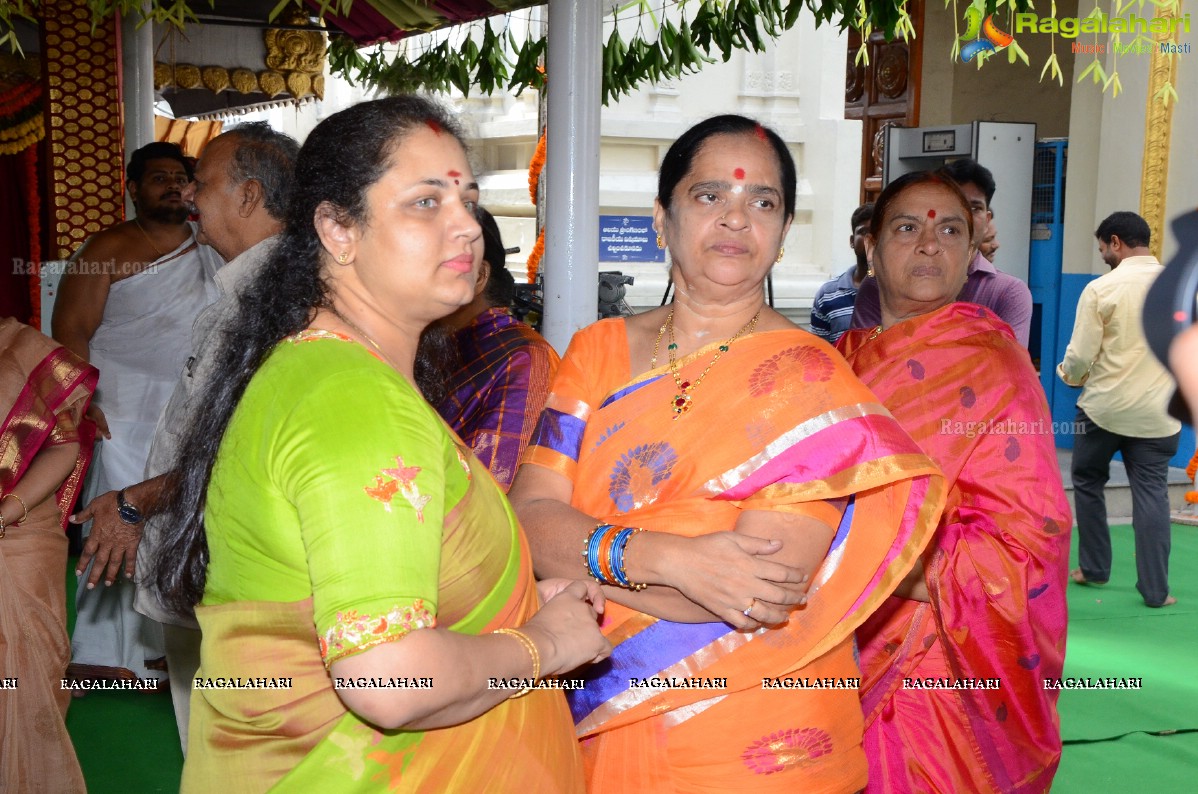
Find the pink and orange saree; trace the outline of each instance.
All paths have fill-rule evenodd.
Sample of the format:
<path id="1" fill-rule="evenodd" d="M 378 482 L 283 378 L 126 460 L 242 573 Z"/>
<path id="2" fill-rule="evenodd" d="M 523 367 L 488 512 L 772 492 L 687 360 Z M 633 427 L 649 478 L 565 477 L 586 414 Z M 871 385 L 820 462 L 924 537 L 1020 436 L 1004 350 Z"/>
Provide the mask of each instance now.
<path id="1" fill-rule="evenodd" d="M 941 475 L 828 345 L 799 329 L 758 333 L 738 340 L 705 378 L 689 412 L 674 422 L 671 401 L 676 388 L 665 366 L 631 378 L 623 320 L 601 321 L 576 335 L 561 366 L 525 464 L 547 466 L 574 481 L 572 506 L 599 520 L 690 536 L 733 529 L 742 509 L 799 512 L 840 524 L 824 564 L 813 574 L 808 603 L 783 627 L 742 633 L 723 623 L 683 624 L 659 619 L 609 601 L 602 628 L 616 648 L 611 659 L 588 670 L 585 690 L 569 693 L 592 792 L 853 791 L 866 783 L 852 634 L 911 568 L 935 526 L 943 496 Z M 681 377 L 694 379 L 711 359 L 713 345 L 681 360 Z M 844 499 L 849 505 L 842 518 L 827 502 Z M 667 688 L 640 685 L 654 679 L 677 679 Z"/>
<path id="2" fill-rule="evenodd" d="M 893 597 L 858 630 L 871 791 L 1047 792 L 1060 759 L 1061 747 L 1055 692 L 1045 690 L 1043 680 L 1061 676 L 1067 620 L 1065 592 L 1071 517 L 1059 474 L 1047 402 L 1027 354 L 1000 320 L 981 306 L 958 303 L 898 324 L 871 340 L 867 329 L 848 332 L 838 343 L 854 370 L 944 471 L 951 488 L 939 528 L 923 558 L 930 603 Z"/>
<path id="3" fill-rule="evenodd" d="M 41 450 L 52 445 L 79 442 L 81 451 L 73 471 L 51 497 L 29 507 L 28 517 L 18 525 L 10 525 L 0 543 L 0 676 L 16 685 L 0 693 L 0 791 L 82 792 L 85 784 L 64 721 L 71 694 L 59 686 L 70 658 L 64 584 L 67 556 L 66 522 L 90 458 L 92 439 L 83 437 L 93 427 L 82 418 L 96 385 L 97 371 L 44 335 L 13 320 L 0 317 L 0 410 L 5 415 L 0 430 L 0 494 L 21 493 L 20 480 Z"/>

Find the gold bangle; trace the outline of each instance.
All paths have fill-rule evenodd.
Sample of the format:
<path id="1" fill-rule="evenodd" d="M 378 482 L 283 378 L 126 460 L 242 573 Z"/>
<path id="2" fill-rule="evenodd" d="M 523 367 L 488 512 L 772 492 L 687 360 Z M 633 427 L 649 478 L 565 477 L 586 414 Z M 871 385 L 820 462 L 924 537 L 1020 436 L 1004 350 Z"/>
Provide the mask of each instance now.
<path id="1" fill-rule="evenodd" d="M 501 628 L 492 633 L 497 634 L 502 634 L 514 637 L 522 644 L 532 660 L 533 670 L 532 679 L 534 686 L 540 677 L 541 665 L 539 652 L 534 642 L 525 634 L 517 629 L 507 628 Z M 529 686 L 512 695 L 508 699 L 522 697 L 531 691 L 533 687 Z"/>
<path id="2" fill-rule="evenodd" d="M 22 498 L 14 492 L 3 495 L 5 496 L 0 498 L 0 502 L 5 498 L 11 497 L 17 500 L 22 507 L 24 513 L 21 519 L 12 522 L 12 525 L 22 524 L 28 517 L 29 513 L 28 509 Z"/>

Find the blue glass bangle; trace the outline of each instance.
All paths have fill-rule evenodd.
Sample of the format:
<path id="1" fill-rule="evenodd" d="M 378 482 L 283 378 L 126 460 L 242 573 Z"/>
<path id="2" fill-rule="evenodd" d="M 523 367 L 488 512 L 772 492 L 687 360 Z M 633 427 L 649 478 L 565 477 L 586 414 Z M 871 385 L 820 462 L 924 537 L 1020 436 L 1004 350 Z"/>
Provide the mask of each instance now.
<path id="1" fill-rule="evenodd" d="M 645 583 L 633 583 L 628 578 L 624 566 L 625 554 L 627 546 L 632 536 L 647 531 L 643 528 L 632 528 L 630 537 L 623 542 L 621 550 L 621 560 L 620 571 L 626 582 L 629 589 L 638 592 L 646 589 L 649 585 Z"/>
<path id="2" fill-rule="evenodd" d="M 588 572 L 599 584 L 612 584 L 603 574 L 599 564 L 598 551 L 603 539 L 615 526 L 608 524 L 599 524 L 591 532 L 588 538 L 587 547 L 585 554 Z"/>
<path id="3" fill-rule="evenodd" d="M 611 569 L 618 585 L 627 589 L 631 586 L 624 570 L 624 552 L 628 541 L 634 532 L 633 528 L 625 528 L 620 530 L 613 541 L 611 549 Z"/>

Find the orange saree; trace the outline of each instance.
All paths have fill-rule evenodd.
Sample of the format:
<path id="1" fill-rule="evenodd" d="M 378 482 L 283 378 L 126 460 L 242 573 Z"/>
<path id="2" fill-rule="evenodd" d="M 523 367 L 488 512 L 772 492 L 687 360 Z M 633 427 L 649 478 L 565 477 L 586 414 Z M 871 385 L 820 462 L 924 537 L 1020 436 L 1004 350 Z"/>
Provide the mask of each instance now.
<path id="1" fill-rule="evenodd" d="M 13 320 L 0 317 L 0 410 L 5 414 L 0 429 L 0 494 L 21 493 L 21 479 L 39 452 L 53 445 L 80 442 L 81 452 L 74 469 L 57 491 L 39 504 L 30 504 L 27 519 L 9 527 L 0 542 L 0 682 L 0 704 L 0 791 L 84 792 L 84 782 L 64 720 L 71 694 L 59 686 L 71 654 L 67 634 L 64 574 L 67 560 L 66 522 L 90 458 L 91 439 L 82 437 L 93 427 L 82 418 L 96 385 L 97 371 L 44 335 Z"/>
<path id="2" fill-rule="evenodd" d="M 863 329 L 846 334 L 838 343 L 855 371 L 943 470 L 951 488 L 937 534 L 923 557 L 930 604 L 893 597 L 858 630 L 871 792 L 1047 792 L 1062 753 L 1055 692 L 1044 690 L 1043 681 L 1062 674 L 1067 619 L 1065 591 L 1071 518 L 1060 478 L 1047 402 L 1029 359 L 1002 321 L 978 305 L 959 303 L 898 324 L 871 340 Z"/>
<path id="3" fill-rule="evenodd" d="M 724 623 L 684 624 L 661 620 L 609 601 L 602 628 L 616 647 L 612 658 L 586 671 L 586 689 L 571 693 L 571 707 L 584 751 L 590 792 L 852 791 L 864 785 L 866 772 L 851 633 L 903 578 L 931 534 L 943 499 L 941 475 L 826 344 L 799 329 L 756 333 L 737 341 L 705 378 L 689 412 L 674 422 L 671 402 L 676 388 L 665 366 L 631 379 L 623 320 L 601 321 L 576 335 L 561 365 L 525 463 L 548 467 L 574 481 L 572 505 L 599 520 L 690 536 L 733 529 L 742 509 L 807 513 L 839 527 L 822 567 L 813 574 L 808 603 L 783 627 L 740 633 Z M 681 360 L 681 376 L 694 379 L 712 358 L 713 345 Z M 646 679 L 673 679 L 669 688 L 641 686 Z M 842 518 L 828 500 L 849 500 Z"/>

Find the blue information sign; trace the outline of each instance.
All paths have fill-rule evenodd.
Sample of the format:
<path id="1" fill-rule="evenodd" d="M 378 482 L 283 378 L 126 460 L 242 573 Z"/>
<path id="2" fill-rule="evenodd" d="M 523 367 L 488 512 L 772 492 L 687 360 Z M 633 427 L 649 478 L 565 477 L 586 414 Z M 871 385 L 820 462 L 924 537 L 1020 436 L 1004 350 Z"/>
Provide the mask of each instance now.
<path id="1" fill-rule="evenodd" d="M 652 224 L 652 216 L 626 215 L 600 215 L 599 262 L 665 262 L 664 251 L 656 247 L 656 233 Z"/>

